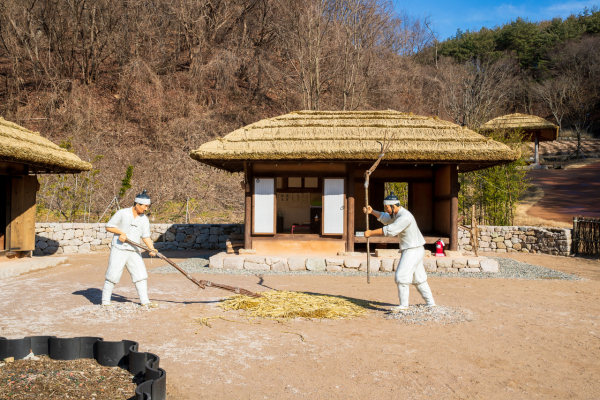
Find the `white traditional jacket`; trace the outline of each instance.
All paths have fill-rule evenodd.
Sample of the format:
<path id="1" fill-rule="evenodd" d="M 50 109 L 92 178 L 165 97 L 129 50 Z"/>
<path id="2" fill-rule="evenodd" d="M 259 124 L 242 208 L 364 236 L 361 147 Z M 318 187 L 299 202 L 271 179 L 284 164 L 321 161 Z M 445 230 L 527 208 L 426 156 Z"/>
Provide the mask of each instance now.
<path id="1" fill-rule="evenodd" d="M 402 207 L 401 206 L 399 212 L 395 215 L 391 216 L 383 211 L 378 219 L 378 220 L 384 224 L 383 231 L 384 235 L 390 237 L 397 236 L 399 240 L 399 247 L 400 251 L 412 248 L 423 246 L 426 242 L 419 229 L 413 215 L 407 210 Z"/>
<path id="2" fill-rule="evenodd" d="M 134 217 L 132 208 L 125 208 L 116 212 L 106 224 L 106 228 L 117 228 L 126 234 L 128 239 L 137 243 L 141 243 L 141 238 L 147 238 L 151 236 L 149 220 L 146 215 L 142 214 L 135 218 Z M 139 248 L 133 246 L 127 243 L 124 243 L 119 240 L 119 235 L 114 234 L 112 241 L 112 248 L 141 252 Z"/>

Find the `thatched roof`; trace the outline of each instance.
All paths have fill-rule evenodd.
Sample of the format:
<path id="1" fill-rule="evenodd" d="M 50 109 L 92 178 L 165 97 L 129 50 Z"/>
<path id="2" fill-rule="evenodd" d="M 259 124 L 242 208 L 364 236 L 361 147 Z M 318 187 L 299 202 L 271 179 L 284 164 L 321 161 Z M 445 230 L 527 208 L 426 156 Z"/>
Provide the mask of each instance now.
<path id="1" fill-rule="evenodd" d="M 204 144 L 198 149 L 191 152 L 190 156 L 198 161 L 229 171 L 243 171 L 243 162 L 280 161 L 361 161 L 377 159 L 380 149 L 378 141 L 382 141 L 385 135 L 393 135 L 393 144 L 385 157 L 385 161 L 417 164 L 456 163 L 462 171 L 475 170 L 516 160 L 520 155 L 519 151 L 452 123 L 438 119 L 391 111 L 343 112 L 327 112 L 301 111 L 263 120 L 239 129 L 222 138 Z"/>
<path id="2" fill-rule="evenodd" d="M 75 173 L 90 170 L 92 166 L 90 163 L 82 161 L 80 158 L 55 144 L 43 137 L 37 132 L 33 132 L 14 123 L 7 121 L 0 117 L 0 160 L 29 165 L 29 172 L 44 173 Z"/>
<path id="3" fill-rule="evenodd" d="M 480 127 L 480 132 L 485 133 L 500 130 L 511 130 L 520 129 L 527 140 L 534 141 L 534 133 L 538 133 L 538 141 L 552 141 L 558 139 L 558 126 L 540 117 L 516 113 L 498 117 L 487 122 Z"/>

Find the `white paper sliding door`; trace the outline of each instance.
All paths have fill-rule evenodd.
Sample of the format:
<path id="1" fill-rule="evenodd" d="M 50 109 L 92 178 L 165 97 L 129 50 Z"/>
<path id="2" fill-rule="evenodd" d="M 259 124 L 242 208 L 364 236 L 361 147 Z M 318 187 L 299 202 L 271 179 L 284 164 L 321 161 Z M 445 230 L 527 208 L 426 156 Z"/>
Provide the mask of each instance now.
<path id="1" fill-rule="evenodd" d="M 253 224 L 254 226 L 253 233 L 260 234 L 275 234 L 275 182 L 274 178 L 256 178 L 254 181 L 254 195 L 253 218 Z"/>
<path id="2" fill-rule="evenodd" d="M 344 222 L 345 218 L 344 205 L 345 201 L 344 184 L 344 179 L 338 179 L 331 178 L 323 180 L 323 235 L 340 235 L 344 234 Z"/>

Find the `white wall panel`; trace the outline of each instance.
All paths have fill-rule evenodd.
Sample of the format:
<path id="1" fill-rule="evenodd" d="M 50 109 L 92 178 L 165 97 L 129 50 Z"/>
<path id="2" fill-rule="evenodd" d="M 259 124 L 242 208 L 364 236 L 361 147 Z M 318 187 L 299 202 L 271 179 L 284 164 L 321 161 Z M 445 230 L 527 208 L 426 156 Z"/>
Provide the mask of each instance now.
<path id="1" fill-rule="evenodd" d="M 344 179 L 323 179 L 323 186 L 324 199 L 323 204 L 323 234 L 344 234 Z"/>
<path id="2" fill-rule="evenodd" d="M 254 225 L 254 233 L 274 233 L 274 219 L 275 197 L 274 178 L 256 178 L 254 181 L 254 213 L 253 217 Z"/>

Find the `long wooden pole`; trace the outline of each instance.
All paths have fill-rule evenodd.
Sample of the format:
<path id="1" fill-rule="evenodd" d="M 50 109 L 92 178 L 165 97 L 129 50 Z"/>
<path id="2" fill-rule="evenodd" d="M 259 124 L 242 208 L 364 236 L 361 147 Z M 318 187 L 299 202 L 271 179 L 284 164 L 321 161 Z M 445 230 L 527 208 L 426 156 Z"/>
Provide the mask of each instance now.
<path id="1" fill-rule="evenodd" d="M 367 283 L 370 283 L 370 242 L 369 237 L 366 238 L 367 260 Z M 369 177 L 370 173 L 368 169 L 365 173 L 365 203 L 367 210 L 369 206 L 368 186 L 369 188 Z M 366 231 L 370 230 L 369 229 L 369 212 L 365 213 L 366 219 Z"/>
<path id="2" fill-rule="evenodd" d="M 387 133 L 384 139 L 384 143 L 377 141 L 381 146 L 381 150 L 380 154 L 378 158 L 375 162 L 372 167 L 365 172 L 365 208 L 369 208 L 369 198 L 368 194 L 369 180 L 370 176 L 378 166 L 391 144 L 391 136 L 388 140 Z M 370 283 L 370 244 L 369 237 L 366 238 L 367 256 L 367 283 Z M 366 230 L 369 230 L 369 214 L 365 212 L 366 216 Z"/>
<path id="3" fill-rule="evenodd" d="M 157 256 L 165 261 L 175 268 L 190 280 L 198 286 L 203 289 L 207 287 L 216 287 L 239 294 L 243 294 L 248 296 L 257 298 L 262 297 L 261 295 L 238 287 L 234 287 L 226 285 L 220 284 L 205 280 L 201 280 L 199 281 L 194 278 L 185 271 L 174 262 L 165 256 L 160 253 L 156 252 Z M 137 247 L 148 252 L 153 252 L 145 246 L 127 239 L 125 242 Z"/>

